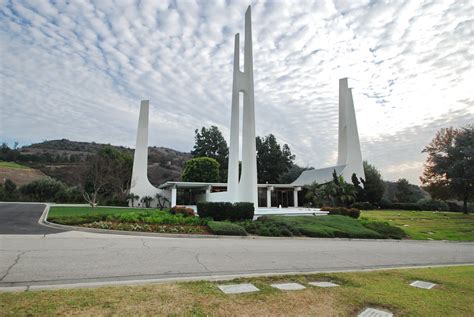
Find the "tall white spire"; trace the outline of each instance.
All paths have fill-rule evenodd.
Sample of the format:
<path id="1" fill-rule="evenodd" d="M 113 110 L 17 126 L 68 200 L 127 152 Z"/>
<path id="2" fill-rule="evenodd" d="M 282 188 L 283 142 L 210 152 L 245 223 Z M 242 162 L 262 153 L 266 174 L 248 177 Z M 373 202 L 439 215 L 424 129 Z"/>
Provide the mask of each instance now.
<path id="1" fill-rule="evenodd" d="M 211 194 L 210 199 L 214 201 L 249 202 L 253 202 L 255 207 L 258 208 L 257 181 L 256 144 L 255 119 L 254 92 L 253 69 L 251 16 L 251 7 L 249 6 L 245 15 L 244 65 L 244 71 L 240 71 L 240 38 L 239 34 L 235 34 L 232 100 L 230 136 L 227 193 Z M 239 144 L 242 140 L 242 167 L 240 181 L 239 180 Z M 240 92 L 243 92 L 243 103 L 242 116 L 240 115 L 239 102 Z M 242 117 L 242 138 L 240 138 L 239 124 Z"/>
<path id="2" fill-rule="evenodd" d="M 346 77 L 339 80 L 339 125 L 338 154 L 337 165 L 345 165 L 343 176 L 347 182 L 350 182 L 353 172 L 358 176 L 356 177 L 365 179 L 361 151 L 354 105 L 352 94 L 352 90 L 348 86 L 348 81 Z"/>
<path id="3" fill-rule="evenodd" d="M 148 129 L 149 107 L 149 100 L 142 100 L 141 102 L 138 127 L 137 132 L 136 144 L 135 148 L 130 192 L 140 197 L 149 196 L 154 197 L 159 190 L 150 183 L 147 175 L 148 165 Z"/>

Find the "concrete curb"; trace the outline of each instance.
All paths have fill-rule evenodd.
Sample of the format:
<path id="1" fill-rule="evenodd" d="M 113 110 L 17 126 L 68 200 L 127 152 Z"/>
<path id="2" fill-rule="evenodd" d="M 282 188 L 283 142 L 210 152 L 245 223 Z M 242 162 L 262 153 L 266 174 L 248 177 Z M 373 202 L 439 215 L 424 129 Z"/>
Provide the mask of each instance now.
<path id="1" fill-rule="evenodd" d="M 153 284 L 162 284 L 182 282 L 201 281 L 208 281 L 212 282 L 221 281 L 229 281 L 234 279 L 243 278 L 271 277 L 284 276 L 323 274 L 361 272 L 388 271 L 393 270 L 419 269 L 428 268 L 447 267 L 470 266 L 474 266 L 474 263 L 465 263 L 461 264 L 443 264 L 423 265 L 401 266 L 352 269 L 326 270 L 291 272 L 248 273 L 238 274 L 214 275 L 209 275 L 182 277 L 162 278 L 135 280 L 98 281 L 96 282 L 83 282 L 59 284 L 47 284 L 43 285 L 39 284 L 0 287 L 0 292 L 20 292 L 46 290 L 71 289 L 80 289 L 106 287 L 133 286 L 137 286 Z"/>

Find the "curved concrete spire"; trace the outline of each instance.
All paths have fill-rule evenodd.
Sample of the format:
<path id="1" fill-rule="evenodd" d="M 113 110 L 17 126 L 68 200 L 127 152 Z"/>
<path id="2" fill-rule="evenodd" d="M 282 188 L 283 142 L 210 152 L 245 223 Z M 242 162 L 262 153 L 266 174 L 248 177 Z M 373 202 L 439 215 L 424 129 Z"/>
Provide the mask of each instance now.
<path id="1" fill-rule="evenodd" d="M 291 185 L 298 186 L 310 185 L 314 182 L 321 184 L 333 180 L 332 174 L 335 169 L 336 173 L 343 176 L 347 183 L 351 183 L 352 174 L 355 173 L 357 177 L 365 179 L 357 125 L 355 112 L 352 94 L 352 90 L 348 88 L 348 81 L 346 77 L 339 80 L 339 115 L 338 138 L 338 154 L 336 166 L 304 171 Z"/>
<path id="2" fill-rule="evenodd" d="M 154 197 L 160 190 L 153 186 L 149 181 L 147 173 L 148 165 L 148 129 L 149 107 L 149 100 L 142 100 L 141 102 L 138 127 L 137 132 L 136 144 L 135 148 L 130 192 L 136 194 L 141 198 L 145 196 L 149 196 Z"/>

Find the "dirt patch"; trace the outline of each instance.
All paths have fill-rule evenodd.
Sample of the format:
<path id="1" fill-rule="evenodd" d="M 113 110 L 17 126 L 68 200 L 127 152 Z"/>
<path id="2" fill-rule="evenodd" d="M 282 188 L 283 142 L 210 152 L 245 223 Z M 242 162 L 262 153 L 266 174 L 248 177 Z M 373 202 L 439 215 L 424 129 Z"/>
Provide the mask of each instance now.
<path id="1" fill-rule="evenodd" d="M 47 177 L 44 173 L 38 170 L 34 169 L 27 168 L 23 169 L 12 168 L 0 167 L 0 181 L 4 182 L 7 178 L 8 179 L 12 180 L 17 186 L 21 186 L 40 179 Z"/>

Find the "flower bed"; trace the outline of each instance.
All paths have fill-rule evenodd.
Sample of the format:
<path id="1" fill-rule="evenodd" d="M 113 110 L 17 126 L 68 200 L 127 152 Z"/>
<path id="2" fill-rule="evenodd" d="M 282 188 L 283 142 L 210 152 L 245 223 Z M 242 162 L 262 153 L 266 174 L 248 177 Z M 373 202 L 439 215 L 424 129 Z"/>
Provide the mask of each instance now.
<path id="1" fill-rule="evenodd" d="M 133 223 L 128 223 L 112 221 L 98 221 L 90 223 L 82 224 L 81 227 L 114 230 L 132 231 L 147 232 L 164 233 L 187 234 L 210 234 L 208 227 L 203 225 L 184 225 L 162 224 Z"/>

